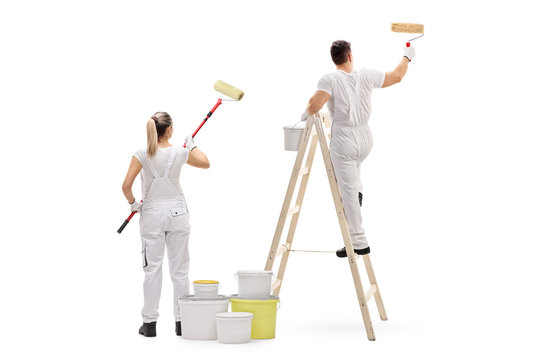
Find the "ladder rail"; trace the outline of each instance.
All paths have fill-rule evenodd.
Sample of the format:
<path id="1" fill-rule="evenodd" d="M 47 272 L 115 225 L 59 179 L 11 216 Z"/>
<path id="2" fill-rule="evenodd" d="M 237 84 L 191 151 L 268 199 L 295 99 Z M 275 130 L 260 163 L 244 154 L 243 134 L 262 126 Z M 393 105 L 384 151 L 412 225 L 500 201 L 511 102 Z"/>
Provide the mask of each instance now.
<path id="1" fill-rule="evenodd" d="M 291 248 L 299 217 L 303 201 L 309 178 L 310 172 L 309 170 L 302 178 L 298 191 L 295 208 L 299 208 L 292 216 L 286 240 L 285 246 L 289 249 Z M 276 279 L 279 280 L 278 285 L 274 288 L 273 293 L 274 296 L 279 296 L 284 274 L 287 264 L 290 252 L 288 250 L 282 254 L 280 265 Z M 311 137 L 311 142 L 307 158 L 305 167 L 310 170 L 312 166 L 318 143 L 318 137 L 315 135 Z"/>
<path id="2" fill-rule="evenodd" d="M 365 266 L 369 281 L 372 287 L 375 286 L 377 291 L 373 294 L 379 314 L 381 320 L 387 321 L 388 319 L 385 308 L 383 303 L 382 298 L 371 262 L 370 257 L 368 256 L 362 256 Z"/>
<path id="3" fill-rule="evenodd" d="M 310 139 L 313 126 L 313 121 L 308 121 L 302 135 L 294 167 L 290 179 L 288 187 L 281 211 L 280 215 L 270 250 L 265 267 L 266 272 L 272 269 L 275 258 L 276 251 L 280 241 L 287 216 L 289 211 L 292 198 L 297 181 L 299 172 L 300 172 L 308 143 Z"/>
<path id="4" fill-rule="evenodd" d="M 368 308 L 366 299 L 356 261 L 355 255 L 347 225 L 340 193 L 330 157 L 329 151 L 324 132 L 320 121 L 315 121 L 316 130 L 320 138 L 320 145 L 324 161 L 337 214 L 342 235 L 344 240 L 347 256 L 351 271 L 365 327 L 366 332 L 369 340 L 375 340 L 375 336 Z"/>

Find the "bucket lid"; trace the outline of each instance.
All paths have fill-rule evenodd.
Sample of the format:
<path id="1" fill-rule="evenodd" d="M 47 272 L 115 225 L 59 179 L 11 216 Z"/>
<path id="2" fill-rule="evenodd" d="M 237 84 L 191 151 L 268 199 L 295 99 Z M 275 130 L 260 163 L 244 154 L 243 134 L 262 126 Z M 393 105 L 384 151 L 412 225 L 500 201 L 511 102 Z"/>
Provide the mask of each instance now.
<path id="1" fill-rule="evenodd" d="M 301 122 L 289 125 L 285 125 L 283 128 L 284 130 L 288 130 L 303 131 L 305 128 L 305 122 Z"/>
<path id="2" fill-rule="evenodd" d="M 237 271 L 238 276 L 239 275 L 256 276 L 262 276 L 273 275 L 273 272 L 271 271 L 250 270 L 249 270 L 241 270 Z"/>
<path id="3" fill-rule="evenodd" d="M 252 296 L 248 297 L 244 296 L 240 296 L 237 294 L 233 294 L 229 296 L 231 300 L 275 300 L 279 300 L 279 297 L 277 296 L 270 295 L 262 297 L 254 297 Z"/>
<path id="4" fill-rule="evenodd" d="M 213 280 L 197 280 L 192 282 L 194 283 L 192 284 L 219 284 L 219 281 Z"/>
<path id="5" fill-rule="evenodd" d="M 248 312 L 223 312 L 221 313 L 216 313 L 215 316 L 216 318 L 225 319 L 236 319 L 243 318 L 241 319 L 253 318 L 253 314 Z"/>
<path id="6" fill-rule="evenodd" d="M 220 295 L 219 295 L 216 297 L 196 297 L 193 295 L 187 295 L 182 297 L 181 298 L 180 296 L 179 301 L 215 301 L 228 300 L 229 298 L 228 296 Z"/>
<path id="7" fill-rule="evenodd" d="M 306 122 L 300 120 L 293 124 L 283 126 L 286 131 L 287 129 L 291 130 L 301 130 L 303 131 L 306 125 Z"/>

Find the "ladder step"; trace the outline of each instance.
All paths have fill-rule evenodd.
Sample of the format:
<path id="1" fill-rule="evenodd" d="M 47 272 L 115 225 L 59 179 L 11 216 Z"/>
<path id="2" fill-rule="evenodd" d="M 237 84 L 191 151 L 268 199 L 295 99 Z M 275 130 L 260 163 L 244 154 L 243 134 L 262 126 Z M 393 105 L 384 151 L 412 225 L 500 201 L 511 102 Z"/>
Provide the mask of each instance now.
<path id="1" fill-rule="evenodd" d="M 287 212 L 287 216 L 290 216 L 295 214 L 299 212 L 300 208 L 300 205 L 297 205 L 289 209 L 288 214 Z"/>
<path id="2" fill-rule="evenodd" d="M 286 244 L 281 244 L 278 248 L 276 252 L 275 257 L 277 257 L 283 254 L 284 252 L 289 251 L 290 251 L 290 245 Z"/>
<path id="3" fill-rule="evenodd" d="M 310 170 L 308 167 L 302 167 L 299 171 L 299 176 L 302 176 L 308 174 Z"/>
<path id="4" fill-rule="evenodd" d="M 370 299 L 374 294 L 377 290 L 377 288 L 376 284 L 372 284 L 368 290 L 366 292 L 365 296 L 366 302 L 370 300 Z"/>
<path id="5" fill-rule="evenodd" d="M 271 291 L 273 291 L 278 287 L 280 286 L 281 282 L 281 280 L 279 279 L 277 279 L 273 281 L 271 285 Z"/>

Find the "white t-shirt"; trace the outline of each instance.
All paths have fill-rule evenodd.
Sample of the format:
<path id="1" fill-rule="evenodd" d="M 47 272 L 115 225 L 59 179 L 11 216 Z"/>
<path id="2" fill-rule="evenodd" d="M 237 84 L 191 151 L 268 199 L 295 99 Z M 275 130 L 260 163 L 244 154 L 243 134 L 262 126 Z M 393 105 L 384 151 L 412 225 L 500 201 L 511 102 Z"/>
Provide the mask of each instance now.
<path id="1" fill-rule="evenodd" d="M 158 148 L 158 150 L 154 156 L 150 160 L 159 175 L 163 175 L 166 164 L 172 151 L 176 151 L 177 154 L 169 172 L 169 178 L 173 184 L 179 191 L 183 197 L 183 193 L 179 179 L 182 166 L 187 162 L 189 155 L 189 150 L 180 146 L 172 146 L 167 148 Z M 145 198 L 150 188 L 153 178 L 151 171 L 143 166 L 141 171 L 142 181 L 141 180 L 143 195 L 143 199 Z M 136 151 L 133 156 L 138 159 L 140 163 L 144 165 L 143 158 L 147 159 L 147 149 L 143 148 Z"/>
<path id="2" fill-rule="evenodd" d="M 384 72 L 368 69 L 362 69 L 350 73 L 340 70 L 325 75 L 319 80 L 317 89 L 324 91 L 331 95 L 327 105 L 333 124 L 337 126 L 367 126 L 371 110 L 371 93 L 374 88 L 381 88 L 384 82 L 385 76 Z M 357 117 L 352 115 L 357 113 Z"/>

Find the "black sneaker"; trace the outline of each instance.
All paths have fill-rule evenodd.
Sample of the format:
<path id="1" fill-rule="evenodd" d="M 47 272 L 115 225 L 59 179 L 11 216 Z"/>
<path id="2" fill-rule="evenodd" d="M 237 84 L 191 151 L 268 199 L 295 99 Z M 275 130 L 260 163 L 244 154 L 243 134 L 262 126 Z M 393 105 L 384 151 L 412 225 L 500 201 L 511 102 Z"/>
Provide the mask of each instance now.
<path id="1" fill-rule="evenodd" d="M 370 249 L 368 246 L 367 248 L 361 249 L 354 249 L 354 252 L 359 255 L 365 255 L 370 253 Z M 343 258 L 347 257 L 346 248 L 344 247 L 341 249 L 336 251 L 337 258 L 338 257 Z"/>
<path id="2" fill-rule="evenodd" d="M 156 321 L 148 323 L 143 323 L 143 324 L 139 329 L 139 334 L 140 334 L 146 337 L 156 337 Z"/>
<path id="3" fill-rule="evenodd" d="M 178 336 L 182 336 L 181 321 L 177 321 L 176 324 L 176 335 Z"/>

